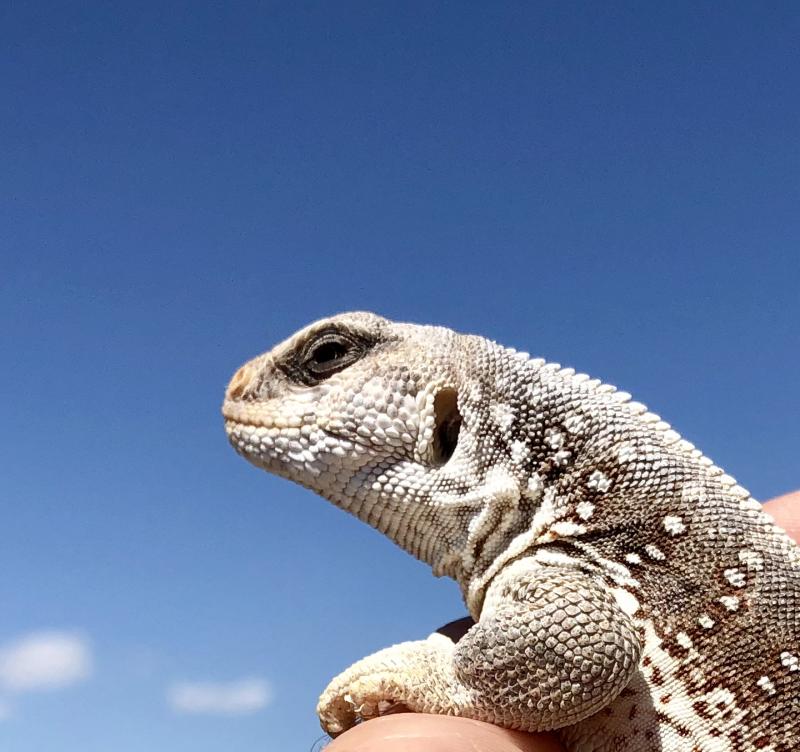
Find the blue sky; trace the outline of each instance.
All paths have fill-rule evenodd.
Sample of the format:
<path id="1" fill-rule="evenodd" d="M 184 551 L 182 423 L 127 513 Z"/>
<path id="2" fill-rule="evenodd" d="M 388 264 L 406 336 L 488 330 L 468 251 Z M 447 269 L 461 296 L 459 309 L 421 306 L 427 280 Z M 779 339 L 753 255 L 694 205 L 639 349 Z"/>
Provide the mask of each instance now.
<path id="1" fill-rule="evenodd" d="M 398 319 L 447 324 L 577 367 L 635 394 L 763 499 L 799 486 L 800 124 L 799 16 L 794 4 L 389 3 L 39 3 L 3 5 L 0 123 L 0 384 L 3 396 L 0 444 L 0 747 L 11 752 L 308 750 L 319 735 L 313 704 L 329 678 L 356 658 L 392 642 L 419 637 L 463 613 L 455 584 L 440 580 L 368 528 L 305 491 L 249 467 L 227 447 L 219 411 L 223 388 L 238 365 L 313 319 L 343 310 L 370 309 Z"/>

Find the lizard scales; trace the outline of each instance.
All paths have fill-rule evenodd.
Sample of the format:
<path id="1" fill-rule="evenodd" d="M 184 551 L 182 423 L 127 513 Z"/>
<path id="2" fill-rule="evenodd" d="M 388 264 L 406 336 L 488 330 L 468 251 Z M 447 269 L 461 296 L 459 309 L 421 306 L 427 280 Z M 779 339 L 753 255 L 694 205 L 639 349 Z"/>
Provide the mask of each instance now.
<path id="1" fill-rule="evenodd" d="M 459 334 L 445 328 L 396 323 L 369 313 L 350 313 L 318 321 L 242 367 L 229 384 L 223 409 L 228 437 L 238 452 L 256 465 L 308 487 L 379 530 L 440 574 L 456 578 L 476 625 L 455 645 L 440 635 L 392 646 L 358 662 L 331 682 L 317 705 L 323 726 L 332 736 L 379 713 L 383 702 L 400 702 L 416 711 L 459 715 L 530 731 L 554 729 L 572 752 L 793 752 L 800 747 L 800 555 L 797 547 L 745 490 L 646 408 L 610 385 L 475 336 Z"/>

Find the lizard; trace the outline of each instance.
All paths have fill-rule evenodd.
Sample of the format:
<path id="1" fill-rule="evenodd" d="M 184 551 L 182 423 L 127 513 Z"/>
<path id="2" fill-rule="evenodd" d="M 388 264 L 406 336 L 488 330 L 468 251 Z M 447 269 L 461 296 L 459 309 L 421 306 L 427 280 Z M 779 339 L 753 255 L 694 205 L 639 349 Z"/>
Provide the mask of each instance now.
<path id="1" fill-rule="evenodd" d="M 330 682 L 316 707 L 323 727 L 332 737 L 398 703 L 412 711 L 461 716 L 524 731 L 553 730 L 570 752 L 792 752 L 800 748 L 800 550 L 740 485 L 659 417 L 612 385 L 475 335 L 460 334 L 443 327 L 394 322 L 371 313 L 353 311 L 317 321 L 241 367 L 229 382 L 223 405 L 226 433 L 235 450 L 256 466 L 307 487 L 378 530 L 431 567 L 434 575 L 455 578 L 475 623 L 456 644 L 440 634 L 391 646 L 359 661 Z"/>

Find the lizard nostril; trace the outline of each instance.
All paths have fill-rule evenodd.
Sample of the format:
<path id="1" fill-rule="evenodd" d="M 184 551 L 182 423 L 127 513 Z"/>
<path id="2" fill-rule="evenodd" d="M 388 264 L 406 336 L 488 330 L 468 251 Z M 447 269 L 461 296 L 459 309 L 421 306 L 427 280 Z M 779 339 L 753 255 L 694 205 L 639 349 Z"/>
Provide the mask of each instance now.
<path id="1" fill-rule="evenodd" d="M 245 392 L 251 381 L 252 372 L 248 365 L 245 365 L 240 368 L 232 378 L 227 390 L 227 398 L 233 400 L 240 399 Z"/>

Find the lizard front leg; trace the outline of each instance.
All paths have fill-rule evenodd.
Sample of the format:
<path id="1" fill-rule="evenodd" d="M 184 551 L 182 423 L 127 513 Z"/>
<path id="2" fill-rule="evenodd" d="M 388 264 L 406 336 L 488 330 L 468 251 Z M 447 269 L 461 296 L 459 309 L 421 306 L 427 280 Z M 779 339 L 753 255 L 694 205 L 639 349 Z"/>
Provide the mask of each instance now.
<path id="1" fill-rule="evenodd" d="M 640 645 L 631 620 L 599 579 L 566 567 L 533 567 L 522 578 L 518 574 L 500 575 L 492 586 L 492 606 L 456 645 L 439 634 L 425 640 L 399 644 L 362 659 L 331 682 L 321 698 L 317 709 L 324 729 L 333 736 L 342 732 L 359 720 L 378 716 L 381 702 L 401 703 L 413 711 L 462 716 L 528 731 L 548 730 L 575 723 L 610 703 L 627 684 L 639 661 Z"/>
<path id="2" fill-rule="evenodd" d="M 402 704 L 414 711 L 438 714 L 461 714 L 458 709 L 467 705 L 468 698 L 455 698 L 454 693 L 460 685 L 454 671 L 453 654 L 454 644 L 443 635 L 433 634 L 427 639 L 397 644 L 377 652 L 357 662 L 333 679 L 321 696 L 316 710 L 323 728 L 330 736 L 336 736 L 360 721 L 379 716 L 383 703 Z"/>

